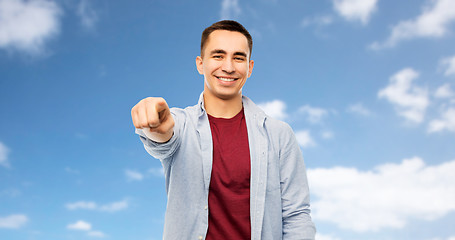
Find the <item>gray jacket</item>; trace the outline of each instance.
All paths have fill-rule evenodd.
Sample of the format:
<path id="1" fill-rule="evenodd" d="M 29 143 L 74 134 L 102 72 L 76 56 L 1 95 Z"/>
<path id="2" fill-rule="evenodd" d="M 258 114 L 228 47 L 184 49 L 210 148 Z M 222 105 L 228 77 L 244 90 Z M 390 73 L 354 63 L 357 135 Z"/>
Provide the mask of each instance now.
<path id="1" fill-rule="evenodd" d="M 250 149 L 251 169 L 250 195 L 251 239 L 275 240 L 282 239 L 296 240 L 301 239 L 314 239 L 316 230 L 310 216 L 309 192 L 305 167 L 301 151 L 291 128 L 288 124 L 269 117 L 249 99 L 244 96 L 243 101 Z M 168 198 L 163 237 L 165 240 L 200 239 L 205 239 L 208 226 L 208 197 L 212 163 L 212 140 L 210 127 L 207 115 L 204 108 L 202 93 L 198 104 L 184 109 L 174 108 L 170 109 L 175 121 L 174 136 L 167 143 L 156 143 L 147 138 L 141 129 L 136 130 L 144 144 L 145 148 L 153 157 L 160 159 L 164 168 L 166 188 Z"/>

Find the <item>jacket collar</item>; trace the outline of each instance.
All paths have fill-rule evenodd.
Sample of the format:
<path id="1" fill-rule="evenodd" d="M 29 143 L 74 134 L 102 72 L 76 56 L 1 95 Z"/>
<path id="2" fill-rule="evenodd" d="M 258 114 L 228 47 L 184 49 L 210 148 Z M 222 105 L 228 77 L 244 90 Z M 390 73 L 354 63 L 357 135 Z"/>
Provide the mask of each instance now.
<path id="1" fill-rule="evenodd" d="M 251 114 L 255 119 L 257 119 L 262 122 L 266 119 L 266 115 L 263 110 L 258 107 L 252 100 L 247 97 L 246 96 L 242 95 L 242 101 L 245 112 L 247 112 Z M 198 115 L 199 117 L 204 114 L 206 114 L 206 111 L 204 106 L 204 102 L 203 91 L 200 95 L 198 103 L 199 108 L 198 109 Z"/>

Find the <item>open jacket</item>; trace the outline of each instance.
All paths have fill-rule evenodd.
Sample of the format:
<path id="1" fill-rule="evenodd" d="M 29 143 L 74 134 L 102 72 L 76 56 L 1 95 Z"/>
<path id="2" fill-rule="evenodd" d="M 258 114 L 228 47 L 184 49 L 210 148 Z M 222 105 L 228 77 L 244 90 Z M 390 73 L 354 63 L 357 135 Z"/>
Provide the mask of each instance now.
<path id="1" fill-rule="evenodd" d="M 242 98 L 247 128 L 251 162 L 250 201 L 251 239 L 275 240 L 284 239 L 294 240 L 303 239 L 314 239 L 316 230 L 310 216 L 309 192 L 306 171 L 301 151 L 291 127 L 287 124 L 269 117 L 247 97 Z M 198 104 L 184 109 L 172 108 L 171 112 L 175 122 L 174 133 L 171 139 L 165 143 L 157 143 L 147 138 L 141 129 L 136 130 L 144 144 L 145 149 L 154 157 L 160 160 L 164 168 L 166 189 L 168 197 L 164 228 L 163 239 L 168 240 L 205 239 L 208 227 L 208 198 L 212 164 L 212 140 L 211 131 L 207 114 L 204 108 L 203 95 L 201 94 Z"/>

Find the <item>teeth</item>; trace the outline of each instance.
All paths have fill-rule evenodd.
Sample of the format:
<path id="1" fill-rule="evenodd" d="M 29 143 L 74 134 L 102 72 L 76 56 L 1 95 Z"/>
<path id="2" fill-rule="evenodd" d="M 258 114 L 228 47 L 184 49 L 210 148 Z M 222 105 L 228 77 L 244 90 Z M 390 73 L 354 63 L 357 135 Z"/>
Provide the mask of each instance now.
<path id="1" fill-rule="evenodd" d="M 219 77 L 217 78 L 223 81 L 231 82 L 235 80 L 236 79 L 228 78 Z"/>

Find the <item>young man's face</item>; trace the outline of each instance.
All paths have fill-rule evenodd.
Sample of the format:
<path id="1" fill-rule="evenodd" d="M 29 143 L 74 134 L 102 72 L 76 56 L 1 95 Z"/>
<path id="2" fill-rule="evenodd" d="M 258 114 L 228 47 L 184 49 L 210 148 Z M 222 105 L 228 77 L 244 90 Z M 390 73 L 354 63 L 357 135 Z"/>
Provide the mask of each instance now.
<path id="1" fill-rule="evenodd" d="M 210 34 L 203 50 L 202 56 L 196 57 L 196 64 L 199 73 L 204 75 L 205 82 L 204 87 L 204 94 L 208 94 L 219 99 L 228 100 L 241 95 L 241 90 L 247 79 L 251 75 L 254 63 L 250 58 L 250 52 L 247 39 L 242 33 L 224 30 L 216 30 Z"/>

